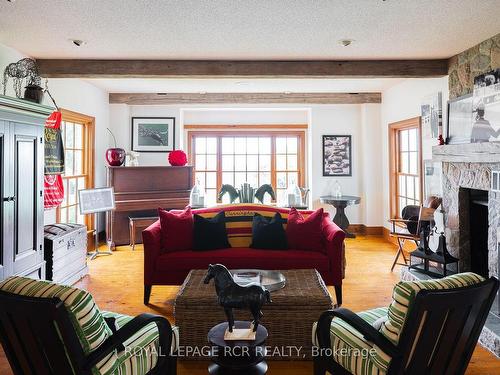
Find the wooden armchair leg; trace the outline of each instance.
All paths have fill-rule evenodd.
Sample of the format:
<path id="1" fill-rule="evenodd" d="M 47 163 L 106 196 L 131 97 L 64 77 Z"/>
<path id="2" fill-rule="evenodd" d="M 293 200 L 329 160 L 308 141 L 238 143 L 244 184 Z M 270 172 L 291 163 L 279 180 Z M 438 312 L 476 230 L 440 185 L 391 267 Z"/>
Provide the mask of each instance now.
<path id="1" fill-rule="evenodd" d="M 391 268 L 391 272 L 392 272 L 396 264 L 403 265 L 407 265 L 408 263 L 408 261 L 404 253 L 403 247 L 405 242 L 405 241 L 399 238 L 397 239 L 398 243 L 398 250 L 395 257 L 394 261 Z M 400 255 L 403 257 L 404 264 L 398 262 Z"/>
<path id="2" fill-rule="evenodd" d="M 342 304 L 342 287 L 341 285 L 339 286 L 335 286 L 335 293 L 336 297 L 337 305 L 339 308 Z"/>
<path id="3" fill-rule="evenodd" d="M 313 364 L 313 374 L 316 375 L 326 375 L 326 370 L 323 361 L 320 357 L 318 357 L 314 359 Z"/>
<path id="4" fill-rule="evenodd" d="M 151 295 L 152 286 L 150 285 L 144 285 L 144 304 L 147 305 L 149 304 L 150 295 Z"/>

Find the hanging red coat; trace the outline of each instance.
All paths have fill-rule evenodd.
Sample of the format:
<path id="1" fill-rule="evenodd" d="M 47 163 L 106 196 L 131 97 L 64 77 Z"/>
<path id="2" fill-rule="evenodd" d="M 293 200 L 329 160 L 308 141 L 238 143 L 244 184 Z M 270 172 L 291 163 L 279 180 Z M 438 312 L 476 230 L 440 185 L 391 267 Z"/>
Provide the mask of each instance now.
<path id="1" fill-rule="evenodd" d="M 47 209 L 54 208 L 60 205 L 64 198 L 64 188 L 61 174 L 64 173 L 64 151 L 61 132 L 61 113 L 57 111 L 51 114 L 47 119 L 45 125 L 45 167 L 44 190 L 44 208 Z"/>

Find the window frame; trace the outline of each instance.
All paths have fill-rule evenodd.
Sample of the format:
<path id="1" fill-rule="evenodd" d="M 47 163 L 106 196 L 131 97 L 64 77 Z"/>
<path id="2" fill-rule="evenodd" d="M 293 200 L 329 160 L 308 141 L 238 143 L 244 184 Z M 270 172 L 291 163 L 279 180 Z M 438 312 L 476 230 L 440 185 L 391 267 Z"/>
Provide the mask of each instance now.
<path id="1" fill-rule="evenodd" d="M 216 130 L 207 130 L 203 129 L 204 125 L 195 126 L 190 125 L 187 132 L 187 146 L 190 164 L 194 166 L 194 171 L 196 173 L 194 148 L 194 140 L 196 136 L 205 137 L 215 137 L 218 139 L 217 144 L 217 183 L 216 191 L 220 191 L 222 184 L 222 155 L 221 138 L 226 136 L 241 137 L 268 137 L 272 138 L 271 145 L 271 184 L 276 191 L 276 161 L 275 138 L 281 136 L 292 136 L 297 137 L 298 141 L 297 150 L 297 165 L 298 183 L 300 187 L 305 187 L 306 177 L 306 139 L 307 125 L 292 125 L 290 130 L 284 130 L 281 126 L 274 130 L 272 126 L 267 126 L 267 130 L 246 130 L 266 127 L 266 125 L 245 126 L 240 130 L 237 125 L 227 125 L 225 126 L 217 125 Z M 193 184 L 195 181 L 195 173 L 193 173 Z M 222 203 L 218 198 L 216 203 Z M 275 199 L 272 203 L 276 203 Z M 225 129 L 224 131 L 219 129 Z"/>
<path id="2" fill-rule="evenodd" d="M 95 168 L 94 164 L 95 156 L 95 117 L 89 116 L 84 114 L 61 108 L 60 110 L 63 122 L 64 121 L 81 124 L 84 126 L 83 153 L 82 170 L 85 172 L 79 177 L 84 177 L 86 181 L 86 188 L 93 188 L 95 179 Z M 86 215 L 84 223 L 87 227 L 87 230 L 90 231 L 95 229 L 94 215 Z M 61 223 L 61 206 L 56 207 L 56 222 Z M 63 181 L 74 177 L 66 177 L 62 175 Z"/>
<path id="3" fill-rule="evenodd" d="M 389 124 L 389 155 L 390 189 L 389 193 L 390 207 L 390 218 L 400 218 L 402 207 L 399 207 L 399 180 L 401 160 L 400 159 L 400 131 L 404 130 L 417 129 L 417 139 L 419 144 L 417 148 L 418 154 L 418 160 L 417 164 L 419 184 L 419 200 L 421 205 L 423 201 L 423 179 L 422 174 L 423 166 L 422 147 L 421 116 L 416 117 L 396 122 Z"/>

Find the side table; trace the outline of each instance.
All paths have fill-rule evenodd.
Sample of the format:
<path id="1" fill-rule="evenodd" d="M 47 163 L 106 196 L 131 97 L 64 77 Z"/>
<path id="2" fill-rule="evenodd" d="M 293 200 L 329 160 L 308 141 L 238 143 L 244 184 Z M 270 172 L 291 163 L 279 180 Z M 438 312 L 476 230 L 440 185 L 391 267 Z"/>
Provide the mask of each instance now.
<path id="1" fill-rule="evenodd" d="M 264 344 L 268 336 L 267 329 L 261 325 L 257 326 L 256 339 L 251 341 L 228 341 L 224 340 L 224 334 L 228 326 L 227 322 L 215 326 L 208 332 L 208 342 L 213 346 L 212 351 L 211 359 L 213 363 L 209 365 L 208 369 L 209 375 L 263 375 L 267 373 L 268 366 L 265 360 L 266 349 Z M 235 321 L 235 328 L 248 328 L 251 322 L 241 321 Z"/>
<path id="2" fill-rule="evenodd" d="M 324 196 L 320 197 L 320 202 L 324 204 L 329 204 L 336 208 L 336 213 L 332 221 L 339 226 L 346 234 L 346 237 L 351 238 L 355 238 L 354 234 L 348 232 L 348 228 L 350 223 L 345 213 L 345 208 L 350 205 L 355 205 L 360 203 L 360 197 L 354 196 L 343 195 L 339 197 L 331 196 Z"/>

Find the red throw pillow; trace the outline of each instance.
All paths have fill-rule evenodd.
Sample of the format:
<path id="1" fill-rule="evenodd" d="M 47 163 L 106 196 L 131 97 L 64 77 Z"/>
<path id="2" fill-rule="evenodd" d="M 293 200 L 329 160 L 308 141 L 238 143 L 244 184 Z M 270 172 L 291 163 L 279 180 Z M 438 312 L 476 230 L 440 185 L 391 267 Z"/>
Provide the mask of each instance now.
<path id="1" fill-rule="evenodd" d="M 161 230 L 161 249 L 168 252 L 173 251 L 192 250 L 193 246 L 193 216 L 191 212 L 191 207 L 186 207 L 183 211 L 176 213 L 167 211 L 159 207 L 158 212 L 160 220 Z"/>
<path id="2" fill-rule="evenodd" d="M 322 207 L 317 210 L 305 219 L 295 208 L 291 208 L 288 218 L 286 231 L 289 248 L 297 250 L 303 250 L 322 251 L 324 247 L 323 242 L 322 225 L 324 212 Z"/>

